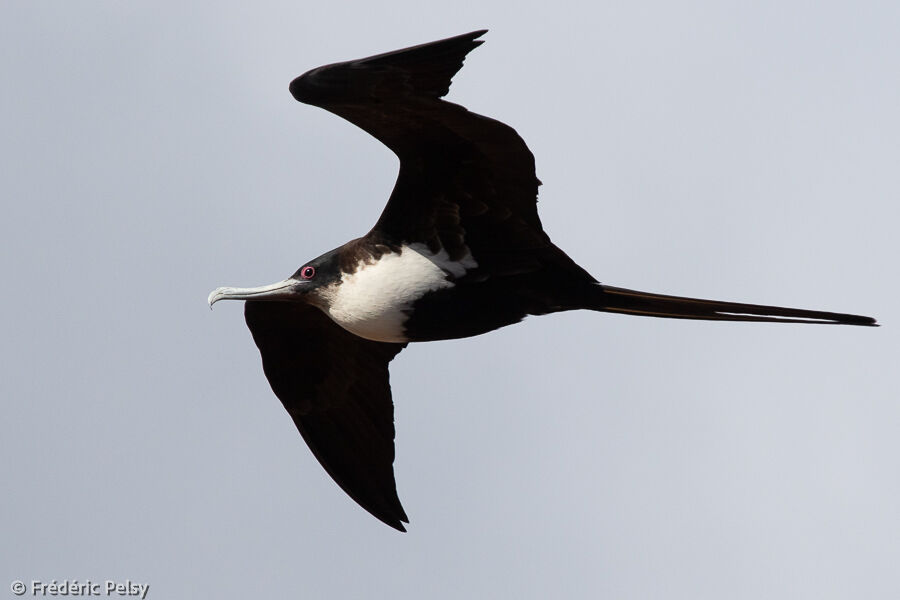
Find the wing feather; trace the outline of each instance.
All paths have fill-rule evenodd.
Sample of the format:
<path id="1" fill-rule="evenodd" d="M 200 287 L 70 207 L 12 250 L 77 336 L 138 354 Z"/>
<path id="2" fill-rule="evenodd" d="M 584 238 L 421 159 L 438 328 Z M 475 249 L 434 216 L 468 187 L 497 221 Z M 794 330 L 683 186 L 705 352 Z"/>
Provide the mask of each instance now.
<path id="1" fill-rule="evenodd" d="M 318 309 L 301 303 L 246 301 L 245 318 L 262 356 L 264 372 L 273 390 L 289 413 L 302 436 L 320 463 L 340 487 L 361 506 L 383 522 L 401 531 L 408 520 L 397 495 L 393 471 L 394 439 L 393 407 L 387 366 L 406 344 L 383 343 L 366 340 L 343 330 Z"/>
<path id="2" fill-rule="evenodd" d="M 387 205 L 368 238 L 389 243 L 423 243 L 434 253 L 446 252 L 449 259 L 459 261 L 472 255 L 479 266 L 466 275 L 472 280 L 533 272 L 548 268 L 569 272 L 581 279 L 593 280 L 553 244 L 543 229 L 535 207 L 539 184 L 533 155 L 514 128 L 442 99 L 468 52 L 478 46 L 485 31 L 475 32 L 358 60 L 331 64 L 310 71 L 291 82 L 290 90 L 296 99 L 325 109 L 357 125 L 381 141 L 400 158 L 400 173 Z"/>

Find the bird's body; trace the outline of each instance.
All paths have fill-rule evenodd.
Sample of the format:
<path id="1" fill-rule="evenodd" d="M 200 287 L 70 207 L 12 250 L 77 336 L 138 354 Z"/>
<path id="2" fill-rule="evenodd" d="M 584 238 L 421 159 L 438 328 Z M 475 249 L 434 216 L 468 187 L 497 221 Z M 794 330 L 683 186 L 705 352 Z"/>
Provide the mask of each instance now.
<path id="1" fill-rule="evenodd" d="M 464 274 L 465 265 L 476 265 L 473 259 L 458 262 L 450 261 L 420 245 L 412 244 L 390 249 L 376 246 L 374 253 L 361 257 L 352 270 L 343 272 L 341 279 L 317 292 L 321 300 L 318 304 L 334 322 L 354 334 L 373 341 L 392 342 L 425 341 L 413 330 L 407 330 L 408 317 L 415 312 L 416 304 L 425 297 L 439 291 L 450 291 L 456 286 L 446 273 Z"/>
<path id="2" fill-rule="evenodd" d="M 295 99 L 327 109 L 366 130 L 387 145 L 401 160 L 399 177 L 386 208 L 370 232 L 305 264 L 287 280 L 258 288 L 219 288 L 209 296 L 210 305 L 221 299 L 246 299 L 245 317 L 261 354 L 266 376 L 318 460 L 345 491 L 377 518 L 402 531 L 407 519 L 396 493 L 393 474 L 393 411 L 387 365 L 408 343 L 475 336 L 521 321 L 524 317 L 578 309 L 684 319 L 874 325 L 874 319 L 856 315 L 668 296 L 603 285 L 552 243 L 542 227 L 536 211 L 537 181 L 532 154 L 513 128 L 441 99 L 468 52 L 481 44 L 479 31 L 420 46 L 312 70 L 290 83 Z"/>

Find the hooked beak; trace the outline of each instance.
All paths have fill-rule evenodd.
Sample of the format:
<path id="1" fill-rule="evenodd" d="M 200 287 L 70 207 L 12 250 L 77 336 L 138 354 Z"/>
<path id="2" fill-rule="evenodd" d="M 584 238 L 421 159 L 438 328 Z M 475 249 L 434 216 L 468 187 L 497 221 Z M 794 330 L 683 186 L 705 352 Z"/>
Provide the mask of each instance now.
<path id="1" fill-rule="evenodd" d="M 208 296 L 208 301 L 210 308 L 218 301 L 223 299 L 244 300 L 269 300 L 274 301 L 295 299 L 297 294 L 297 288 L 303 282 L 293 279 L 287 279 L 280 282 L 268 285 L 252 288 L 219 287 Z"/>

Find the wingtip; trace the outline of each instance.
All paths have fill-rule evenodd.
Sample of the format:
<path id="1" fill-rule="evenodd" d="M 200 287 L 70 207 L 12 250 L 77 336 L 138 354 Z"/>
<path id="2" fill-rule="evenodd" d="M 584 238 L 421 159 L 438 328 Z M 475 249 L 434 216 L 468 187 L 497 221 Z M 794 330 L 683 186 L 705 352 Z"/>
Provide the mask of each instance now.
<path id="1" fill-rule="evenodd" d="M 396 530 L 403 533 L 407 532 L 405 525 L 408 525 L 409 521 L 405 513 L 401 507 L 400 515 L 394 516 L 389 516 L 377 514 L 368 509 L 370 513 L 383 523 Z"/>
<path id="2" fill-rule="evenodd" d="M 482 45 L 486 40 L 480 38 L 488 33 L 489 29 L 481 29 L 479 30 L 473 31 L 466 34 L 463 34 L 449 38 L 445 41 L 457 40 L 470 42 L 471 46 L 470 51 Z"/>
<path id="3" fill-rule="evenodd" d="M 490 29 L 484 28 L 486 29 L 480 29 L 438 40 L 432 42 L 428 42 L 422 45 L 441 44 L 456 41 L 470 41 L 479 44 L 484 43 L 485 40 L 481 40 L 477 39 L 488 33 Z"/>
<path id="4" fill-rule="evenodd" d="M 388 523 L 388 526 L 389 525 L 397 531 L 403 533 L 407 533 L 407 530 L 403 523 L 398 521 L 399 522 L 392 523 Z"/>
<path id="5" fill-rule="evenodd" d="M 400 532 L 406 533 L 407 531 L 405 525 L 409 525 L 409 520 L 403 508 L 399 503 L 399 498 L 397 504 L 398 513 L 389 519 L 381 519 L 387 524 Z"/>
<path id="6" fill-rule="evenodd" d="M 406 69 L 408 78 L 404 85 L 410 83 L 419 93 L 436 98 L 443 97 L 448 91 L 452 78 L 461 67 L 467 54 L 485 42 L 479 38 L 488 33 L 488 29 L 480 29 L 466 33 L 360 59 L 326 65 L 310 70 L 290 82 L 289 87 L 290 94 L 299 102 L 319 106 L 368 98 L 385 73 L 382 69 L 386 64 L 394 69 Z"/>

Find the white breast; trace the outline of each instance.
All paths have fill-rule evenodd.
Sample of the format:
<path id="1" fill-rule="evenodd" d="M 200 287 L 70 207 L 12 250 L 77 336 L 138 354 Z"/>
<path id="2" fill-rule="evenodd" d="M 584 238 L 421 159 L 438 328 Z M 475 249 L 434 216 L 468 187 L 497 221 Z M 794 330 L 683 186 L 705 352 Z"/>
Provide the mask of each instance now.
<path id="1" fill-rule="evenodd" d="M 430 256 L 426 249 L 403 246 L 400 253 L 387 253 L 374 263 L 362 262 L 356 272 L 342 277 L 341 284 L 332 286 L 322 294 L 328 296 L 328 314 L 338 324 L 352 333 L 371 340 L 389 342 L 405 342 L 404 324 L 408 317 L 407 312 L 417 300 L 429 292 L 453 286 L 445 270 L 438 266 L 440 255 Z M 456 275 L 455 270 L 447 270 Z"/>

